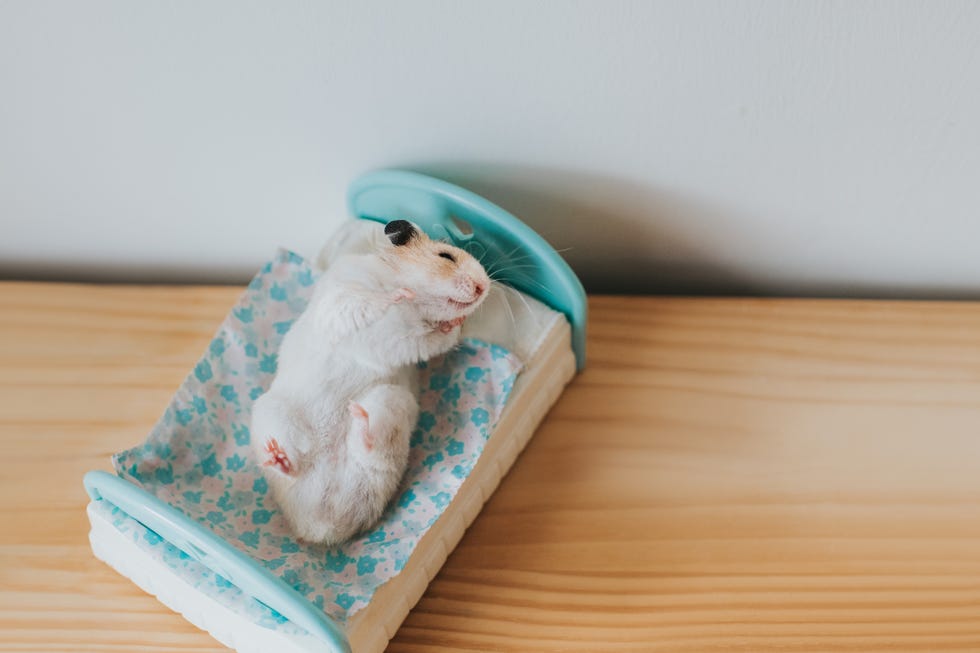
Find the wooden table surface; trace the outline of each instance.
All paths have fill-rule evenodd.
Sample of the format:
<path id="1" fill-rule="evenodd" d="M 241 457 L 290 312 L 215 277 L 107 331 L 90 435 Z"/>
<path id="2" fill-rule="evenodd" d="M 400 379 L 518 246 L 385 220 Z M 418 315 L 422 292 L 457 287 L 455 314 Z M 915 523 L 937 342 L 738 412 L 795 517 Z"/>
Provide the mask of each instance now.
<path id="1" fill-rule="evenodd" d="M 392 642 L 389 651 L 913 651 L 980 650 L 980 304 L 592 297 L 588 369 L 572 383 Z M 240 291 L 229 287 L 129 287 L 0 283 L 0 439 L 4 453 L 0 484 L 0 651 L 215 651 L 224 649 L 91 556 L 81 476 L 91 468 L 109 469 L 109 454 L 138 442 L 151 426 Z"/>

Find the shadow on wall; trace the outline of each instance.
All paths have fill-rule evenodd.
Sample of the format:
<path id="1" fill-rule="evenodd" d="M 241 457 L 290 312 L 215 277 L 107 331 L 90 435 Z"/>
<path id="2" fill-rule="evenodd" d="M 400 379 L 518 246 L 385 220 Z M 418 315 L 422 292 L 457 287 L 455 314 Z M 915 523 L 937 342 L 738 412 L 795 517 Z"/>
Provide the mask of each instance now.
<path id="1" fill-rule="evenodd" d="M 575 270 L 589 293 L 728 294 L 771 294 L 773 284 L 751 278 L 726 257 L 726 243 L 740 237 L 736 224 L 708 207 L 620 179 L 572 171 L 506 165 L 446 162 L 408 164 L 401 167 L 444 179 L 480 194 L 525 221 L 559 251 Z"/>

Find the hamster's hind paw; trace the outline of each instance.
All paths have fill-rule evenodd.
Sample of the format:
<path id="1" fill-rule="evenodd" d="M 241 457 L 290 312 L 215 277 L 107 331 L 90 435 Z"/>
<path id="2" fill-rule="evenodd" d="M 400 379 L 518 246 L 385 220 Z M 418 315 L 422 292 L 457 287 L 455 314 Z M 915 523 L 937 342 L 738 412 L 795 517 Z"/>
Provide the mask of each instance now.
<path id="1" fill-rule="evenodd" d="M 348 410 L 353 419 L 353 423 L 352 427 L 362 439 L 366 449 L 370 451 L 373 447 L 373 439 L 369 430 L 369 416 L 365 408 L 357 402 L 352 400 L 348 405 Z"/>
<path id="2" fill-rule="evenodd" d="M 395 291 L 392 297 L 392 301 L 395 303 L 398 303 L 404 300 L 410 301 L 415 299 L 416 295 L 415 292 L 408 288 L 403 287 Z"/>
<path id="3" fill-rule="evenodd" d="M 265 451 L 269 454 L 269 458 L 263 462 L 263 466 L 274 466 L 283 473 L 289 475 L 292 470 L 292 463 L 286 453 L 275 438 L 270 438 L 267 442 Z"/>

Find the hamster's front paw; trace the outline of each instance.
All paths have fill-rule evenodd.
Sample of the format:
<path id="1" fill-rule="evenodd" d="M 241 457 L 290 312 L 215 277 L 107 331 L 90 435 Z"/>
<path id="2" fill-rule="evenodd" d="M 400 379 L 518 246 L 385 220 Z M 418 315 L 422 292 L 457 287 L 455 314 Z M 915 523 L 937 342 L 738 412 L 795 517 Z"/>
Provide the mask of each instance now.
<path id="1" fill-rule="evenodd" d="M 268 467 L 274 467 L 284 474 L 289 475 L 293 468 L 292 462 L 277 440 L 271 437 L 267 442 L 265 447 L 268 457 L 262 464 Z"/>
<path id="2" fill-rule="evenodd" d="M 437 329 L 444 334 L 449 334 L 457 327 L 462 325 L 465 321 L 465 317 L 458 317 L 452 320 L 437 322 Z"/>
<path id="3" fill-rule="evenodd" d="M 398 303 L 404 300 L 410 301 L 415 299 L 416 295 L 415 292 L 408 288 L 403 287 L 395 291 L 392 297 L 392 301 L 395 303 Z"/>

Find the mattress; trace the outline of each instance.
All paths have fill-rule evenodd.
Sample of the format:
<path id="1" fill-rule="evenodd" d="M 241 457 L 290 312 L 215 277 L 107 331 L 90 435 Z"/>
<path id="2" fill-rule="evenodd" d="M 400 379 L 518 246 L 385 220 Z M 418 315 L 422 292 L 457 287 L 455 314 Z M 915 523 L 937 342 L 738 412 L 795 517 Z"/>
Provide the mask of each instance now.
<path id="1" fill-rule="evenodd" d="M 327 590 L 305 592 L 317 609 L 328 612 L 353 651 L 369 653 L 382 650 L 509 468 L 577 368 L 570 326 L 564 315 L 524 293 L 495 283 L 482 307 L 465 323 L 462 355 L 502 361 L 499 379 L 507 398 L 493 412 L 493 426 L 481 435 L 479 451 L 463 465 L 443 466 L 459 480 L 409 549 L 382 549 L 392 542 L 366 534 L 364 546 L 374 546 L 373 551 L 402 551 L 401 557 L 391 554 L 388 575 L 366 574 L 378 581 L 367 589 L 342 591 L 349 578 L 326 582 Z M 90 542 L 95 555 L 224 644 L 239 651 L 324 651 L 324 640 L 228 581 L 236 575 L 204 564 L 193 543 L 166 540 L 121 508 L 107 501 L 93 500 L 87 510 L 91 525 Z M 316 272 L 294 253 L 280 252 L 254 280 L 239 306 L 229 316 L 230 321 L 259 321 L 256 297 L 262 292 L 263 301 L 276 312 L 265 319 L 280 336 L 288 327 L 288 317 L 302 308 L 298 297 L 315 279 Z M 298 591 L 316 584 L 311 574 L 325 574 L 338 555 L 344 564 L 336 573 L 349 573 L 366 558 L 377 568 L 385 565 L 380 554 L 356 557 L 340 552 L 325 552 L 327 563 L 302 577 L 302 570 L 270 568 Z M 321 269 L 344 253 L 363 247 L 375 227 L 351 220 L 319 257 Z M 221 421 L 223 407 L 179 394 L 158 427 L 168 430 L 214 410 Z M 190 383 L 210 375 L 216 341 L 223 353 L 233 336 L 215 340 L 189 378 Z M 258 374 L 274 366 L 273 353 L 256 354 L 253 361 L 238 366 Z M 125 477 L 141 449 L 117 456 L 117 471 Z M 402 488 L 391 511 L 411 510 L 412 502 L 402 502 L 409 488 Z M 228 383 L 228 394 L 246 403 L 247 390 Z M 244 554 L 255 556 L 255 561 L 270 567 L 270 560 L 237 542 Z M 166 478 L 173 471 L 162 465 L 152 467 L 150 476 Z M 145 480 L 149 489 L 159 478 L 142 479 L 134 472 L 129 481 Z M 261 534 L 268 518 L 264 515 L 254 530 Z M 433 365 L 470 364 L 463 362 L 437 362 Z M 243 511 L 255 522 L 256 512 Z M 292 278 L 295 297 L 286 281 Z M 250 343 L 239 343 L 247 354 Z M 207 362 L 208 375 L 200 369 Z"/>

